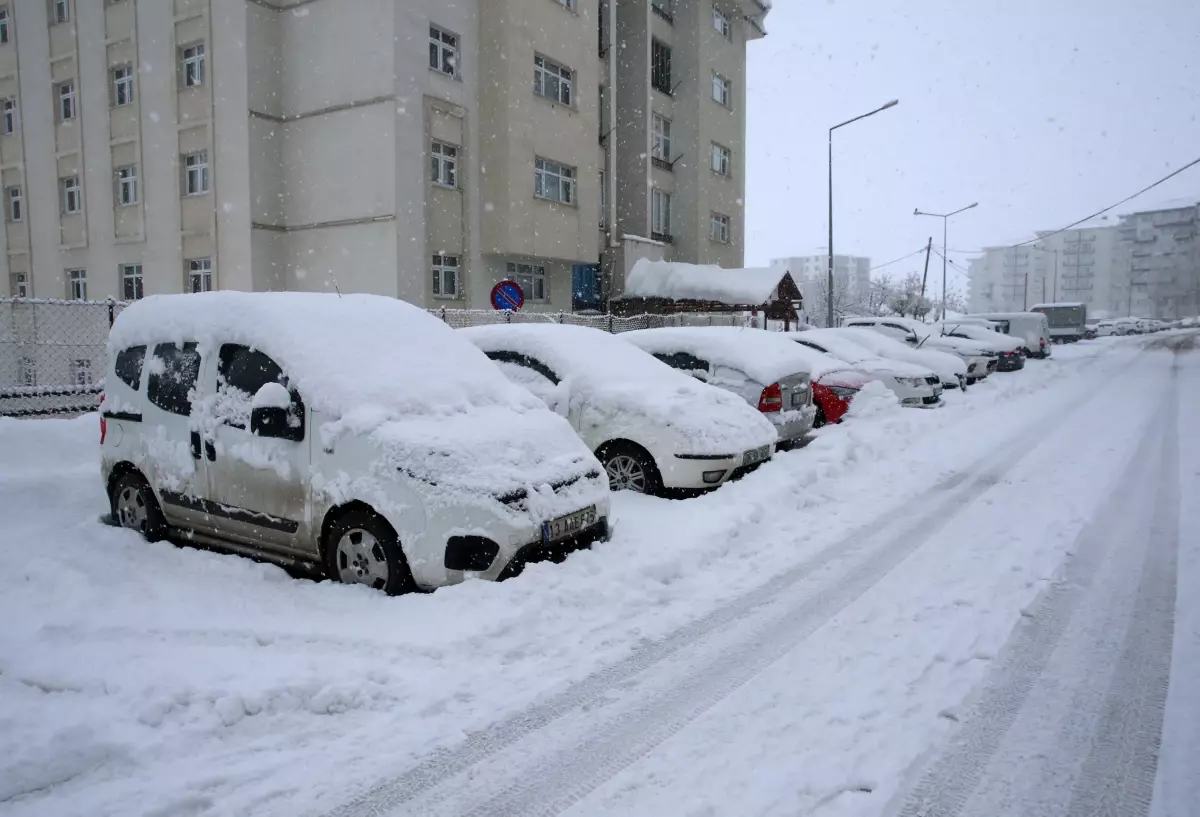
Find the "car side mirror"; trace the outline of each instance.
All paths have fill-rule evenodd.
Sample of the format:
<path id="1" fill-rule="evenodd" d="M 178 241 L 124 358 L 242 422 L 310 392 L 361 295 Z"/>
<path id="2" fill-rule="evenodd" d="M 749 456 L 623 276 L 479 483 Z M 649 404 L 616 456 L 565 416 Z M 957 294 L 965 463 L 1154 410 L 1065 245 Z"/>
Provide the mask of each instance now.
<path id="1" fill-rule="evenodd" d="M 250 428 L 252 434 L 265 437 L 285 437 L 288 427 L 288 417 L 292 402 L 292 398 L 286 387 L 279 383 L 274 382 L 263 385 L 254 396 L 251 409 Z"/>

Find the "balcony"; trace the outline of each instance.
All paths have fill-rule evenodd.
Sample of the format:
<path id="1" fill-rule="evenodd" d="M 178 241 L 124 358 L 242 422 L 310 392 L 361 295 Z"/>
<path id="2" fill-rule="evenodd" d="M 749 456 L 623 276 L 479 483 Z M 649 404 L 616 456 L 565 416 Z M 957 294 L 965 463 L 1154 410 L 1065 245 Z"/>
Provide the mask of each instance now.
<path id="1" fill-rule="evenodd" d="M 651 7 L 655 14 L 663 19 L 667 22 L 673 25 L 673 5 L 672 0 L 652 0 Z"/>

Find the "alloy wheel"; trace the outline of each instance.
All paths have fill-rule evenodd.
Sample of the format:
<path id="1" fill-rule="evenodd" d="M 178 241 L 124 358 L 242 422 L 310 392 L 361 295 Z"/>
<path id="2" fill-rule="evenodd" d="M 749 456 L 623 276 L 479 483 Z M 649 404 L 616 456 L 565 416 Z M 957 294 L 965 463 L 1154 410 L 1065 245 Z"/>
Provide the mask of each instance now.
<path id="1" fill-rule="evenodd" d="M 637 459 L 627 454 L 618 454 L 607 461 L 606 470 L 612 491 L 629 490 L 641 493 L 647 493 L 647 475 L 644 467 Z"/>
<path id="2" fill-rule="evenodd" d="M 352 528 L 344 533 L 338 541 L 336 551 L 336 563 L 340 580 L 344 583 L 362 583 L 380 590 L 388 584 L 390 569 L 384 548 L 373 534 L 360 528 Z"/>

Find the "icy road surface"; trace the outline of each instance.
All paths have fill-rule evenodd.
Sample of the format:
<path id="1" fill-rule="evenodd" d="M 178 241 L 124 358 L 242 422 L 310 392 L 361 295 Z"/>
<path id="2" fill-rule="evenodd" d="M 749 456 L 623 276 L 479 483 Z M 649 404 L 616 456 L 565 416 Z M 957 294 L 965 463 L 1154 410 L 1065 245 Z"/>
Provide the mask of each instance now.
<path id="1" fill-rule="evenodd" d="M 304 581 L 239 558 L 144 541 L 95 523 L 105 504 L 96 470 L 97 421 L 0 421 L 0 815 L 143 816 L 576 815 L 707 817 L 774 815 L 1193 815 L 1200 812 L 1200 489 L 1200 355 L 1174 336 L 1082 343 L 957 395 L 940 411 L 913 411 L 862 399 L 857 418 L 712 495 L 679 503 L 620 495 L 614 541 L 499 586 L 475 582 L 429 595 L 389 599 L 367 590 Z"/>

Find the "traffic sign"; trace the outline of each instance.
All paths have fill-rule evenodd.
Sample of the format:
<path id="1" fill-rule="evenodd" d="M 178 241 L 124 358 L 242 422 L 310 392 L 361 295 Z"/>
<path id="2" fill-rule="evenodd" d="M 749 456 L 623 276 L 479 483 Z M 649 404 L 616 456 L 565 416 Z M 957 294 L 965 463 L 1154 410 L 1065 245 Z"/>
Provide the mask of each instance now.
<path id="1" fill-rule="evenodd" d="M 523 307 L 525 298 L 522 288 L 517 282 L 510 280 L 504 280 L 497 283 L 493 288 L 491 294 L 491 302 L 495 310 L 508 311 L 517 311 Z"/>

